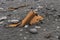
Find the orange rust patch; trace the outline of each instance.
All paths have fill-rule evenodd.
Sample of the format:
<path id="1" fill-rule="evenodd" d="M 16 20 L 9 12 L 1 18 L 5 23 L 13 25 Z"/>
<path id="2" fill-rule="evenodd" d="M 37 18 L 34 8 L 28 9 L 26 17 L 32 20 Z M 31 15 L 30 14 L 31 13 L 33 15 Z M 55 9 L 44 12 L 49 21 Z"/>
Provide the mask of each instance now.
<path id="1" fill-rule="evenodd" d="M 30 22 L 31 25 L 34 24 L 38 23 L 39 21 L 43 20 L 43 17 L 38 15 L 36 16 L 34 16 L 32 20 Z"/>
<path id="2" fill-rule="evenodd" d="M 29 23 L 30 23 L 31 19 L 37 14 L 32 11 L 34 10 L 31 10 L 27 15 L 22 21 L 21 27 L 22 26 L 23 26 Z"/>
<path id="3" fill-rule="evenodd" d="M 9 24 L 9 27 L 15 27 L 19 24 Z"/>

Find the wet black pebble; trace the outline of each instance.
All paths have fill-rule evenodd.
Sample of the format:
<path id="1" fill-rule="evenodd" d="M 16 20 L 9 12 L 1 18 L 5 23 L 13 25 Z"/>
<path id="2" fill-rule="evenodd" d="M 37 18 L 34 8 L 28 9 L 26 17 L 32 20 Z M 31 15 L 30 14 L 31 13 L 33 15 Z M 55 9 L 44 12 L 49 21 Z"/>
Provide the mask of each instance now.
<path id="1" fill-rule="evenodd" d="M 3 1 L 1 4 L 5 4 Z"/>
<path id="2" fill-rule="evenodd" d="M 58 36 L 58 39 L 60 40 L 60 36 Z"/>
<path id="3" fill-rule="evenodd" d="M 44 24 L 44 22 L 42 21 L 39 23 Z"/>
<path id="4" fill-rule="evenodd" d="M 46 7 L 46 10 L 51 10 L 51 9 Z"/>
<path id="5" fill-rule="evenodd" d="M 56 15 L 59 17 L 60 19 L 60 15 Z"/>

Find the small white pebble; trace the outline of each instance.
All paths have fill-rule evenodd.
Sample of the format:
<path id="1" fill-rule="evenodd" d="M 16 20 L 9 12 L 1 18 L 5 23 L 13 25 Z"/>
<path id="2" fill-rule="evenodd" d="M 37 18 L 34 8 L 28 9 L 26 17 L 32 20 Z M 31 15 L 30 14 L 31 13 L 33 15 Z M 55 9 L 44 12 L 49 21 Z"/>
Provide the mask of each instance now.
<path id="1" fill-rule="evenodd" d="M 29 32 L 24 32 L 27 33 Z"/>
<path id="2" fill-rule="evenodd" d="M 26 28 L 29 26 L 27 25 L 23 26 Z"/>
<path id="3" fill-rule="evenodd" d="M 8 19 L 6 18 L 8 17 L 4 16 L 0 18 L 0 20 L 4 19 Z"/>
<path id="4" fill-rule="evenodd" d="M 4 10 L 4 8 L 0 8 L 0 10 Z"/>
<path id="5" fill-rule="evenodd" d="M 19 20 L 8 20 L 8 22 L 19 22 Z"/>
<path id="6" fill-rule="evenodd" d="M 60 28 L 58 25 L 57 28 Z"/>
<path id="7" fill-rule="evenodd" d="M 20 29 L 20 31 L 23 31 L 23 29 Z"/>
<path id="8" fill-rule="evenodd" d="M 42 27 L 38 26 L 35 26 L 35 28 L 40 29 Z"/>
<path id="9" fill-rule="evenodd" d="M 58 19 L 55 19 L 55 21 L 58 21 Z"/>
<path id="10" fill-rule="evenodd" d="M 16 10 L 12 11 L 14 12 L 18 11 Z"/>
<path id="11" fill-rule="evenodd" d="M 34 34 L 38 33 L 37 29 L 36 28 L 33 28 L 29 29 L 29 33 L 30 32 Z"/>
<path id="12" fill-rule="evenodd" d="M 27 39 L 27 37 L 24 37 L 24 39 Z"/>
<path id="13" fill-rule="evenodd" d="M 3 17 L 1 18 L 3 19 L 7 19 L 7 17 L 5 16 Z"/>
<path id="14" fill-rule="evenodd" d="M 36 8 L 41 8 L 39 9 L 43 8 L 43 6 L 39 6 Z"/>
<path id="15" fill-rule="evenodd" d="M 33 10 L 36 12 L 39 10 L 37 9 Z"/>
<path id="16" fill-rule="evenodd" d="M 46 31 L 46 29 L 43 29 L 43 31 Z"/>
<path id="17" fill-rule="evenodd" d="M 58 38 L 58 36 L 55 37 Z"/>
<path id="18" fill-rule="evenodd" d="M 20 33 L 20 36 L 22 36 L 22 33 Z"/>

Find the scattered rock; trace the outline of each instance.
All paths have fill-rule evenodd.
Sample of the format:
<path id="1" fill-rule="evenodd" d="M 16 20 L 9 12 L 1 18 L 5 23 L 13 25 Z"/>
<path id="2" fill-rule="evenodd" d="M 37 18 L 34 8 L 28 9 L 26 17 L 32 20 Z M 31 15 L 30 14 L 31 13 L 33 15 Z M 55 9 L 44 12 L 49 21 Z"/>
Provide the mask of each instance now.
<path id="1" fill-rule="evenodd" d="M 17 12 L 17 10 L 12 11 L 15 12 Z"/>
<path id="2" fill-rule="evenodd" d="M 43 31 L 46 31 L 46 29 L 43 29 Z"/>
<path id="3" fill-rule="evenodd" d="M 20 33 L 20 37 L 21 36 L 24 34 Z"/>
<path id="4" fill-rule="evenodd" d="M 39 10 L 37 9 L 33 10 L 36 12 Z"/>
<path id="5" fill-rule="evenodd" d="M 51 10 L 51 9 L 46 7 L 46 10 Z"/>
<path id="6" fill-rule="evenodd" d="M 49 38 L 51 37 L 51 33 L 47 33 L 44 37 L 48 39 Z"/>
<path id="7" fill-rule="evenodd" d="M 28 28 L 29 25 L 26 25 L 23 27 Z"/>
<path id="8" fill-rule="evenodd" d="M 57 27 L 58 30 L 60 27 L 58 26 Z"/>
<path id="9" fill-rule="evenodd" d="M 4 10 L 4 8 L 0 8 L 0 10 Z"/>
<path id="10" fill-rule="evenodd" d="M 27 39 L 27 37 L 24 37 L 24 39 Z"/>
<path id="11" fill-rule="evenodd" d="M 8 22 L 14 23 L 18 23 L 20 21 L 16 19 L 12 19 L 14 20 L 8 20 Z"/>
<path id="12" fill-rule="evenodd" d="M 0 24 L 3 24 L 4 22 L 5 21 L 1 21 Z"/>
<path id="13" fill-rule="evenodd" d="M 23 31 L 23 29 L 20 29 L 20 31 Z"/>
<path id="14" fill-rule="evenodd" d="M 6 9 L 2 8 L 0 8 L 0 12 L 6 12 Z"/>
<path id="15" fill-rule="evenodd" d="M 29 32 L 24 32 L 27 33 Z"/>
<path id="16" fill-rule="evenodd" d="M 35 28 L 40 29 L 42 27 L 38 26 L 35 26 Z"/>
<path id="17" fill-rule="evenodd" d="M 55 37 L 58 38 L 58 36 Z"/>
<path id="18" fill-rule="evenodd" d="M 58 36 L 58 39 L 60 40 L 60 36 Z"/>
<path id="19" fill-rule="evenodd" d="M 36 8 L 42 9 L 43 7 L 44 6 L 39 6 Z"/>
<path id="20" fill-rule="evenodd" d="M 55 19 L 55 21 L 58 21 L 58 19 Z"/>
<path id="21" fill-rule="evenodd" d="M 29 32 L 33 34 L 37 34 L 38 32 L 36 28 L 32 28 L 28 30 L 30 31 Z"/>
<path id="22" fill-rule="evenodd" d="M 53 9 L 52 7 L 51 12 L 57 12 L 57 11 L 54 7 Z"/>
<path id="23" fill-rule="evenodd" d="M 8 17 L 4 16 L 0 18 L 0 21 L 7 19 L 7 18 Z"/>

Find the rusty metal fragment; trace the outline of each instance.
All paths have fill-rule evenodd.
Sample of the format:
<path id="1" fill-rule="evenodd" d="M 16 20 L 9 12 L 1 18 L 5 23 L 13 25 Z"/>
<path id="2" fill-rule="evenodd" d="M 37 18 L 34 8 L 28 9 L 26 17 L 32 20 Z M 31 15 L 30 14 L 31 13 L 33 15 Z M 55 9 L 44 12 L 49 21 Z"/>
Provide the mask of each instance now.
<path id="1" fill-rule="evenodd" d="M 13 23 L 15 24 L 10 24 L 7 26 L 11 27 L 15 27 L 19 24 L 17 23 Z"/>
<path id="2" fill-rule="evenodd" d="M 44 19 L 42 18 L 44 17 L 37 15 L 35 16 L 34 16 L 32 20 L 30 22 L 31 26 L 33 24 L 39 23 L 38 22 Z"/>
<path id="3" fill-rule="evenodd" d="M 22 21 L 21 26 L 26 26 L 24 25 L 29 24 L 32 19 L 36 14 L 36 12 L 35 14 L 33 10 L 32 9 Z"/>
<path id="4" fill-rule="evenodd" d="M 9 26 L 13 25 L 14 27 L 18 25 L 21 27 L 26 26 L 24 25 L 28 24 L 32 25 L 37 23 L 42 20 L 43 20 L 43 17 L 39 15 L 35 12 L 32 10 L 31 10 L 22 21 L 16 24 L 12 24 Z"/>
<path id="5" fill-rule="evenodd" d="M 22 26 L 23 26 L 27 24 L 28 24 L 32 25 L 37 23 L 42 20 L 43 20 L 43 17 L 38 15 L 37 13 L 32 10 L 27 14 L 27 15 L 22 21 L 21 27 Z"/>

